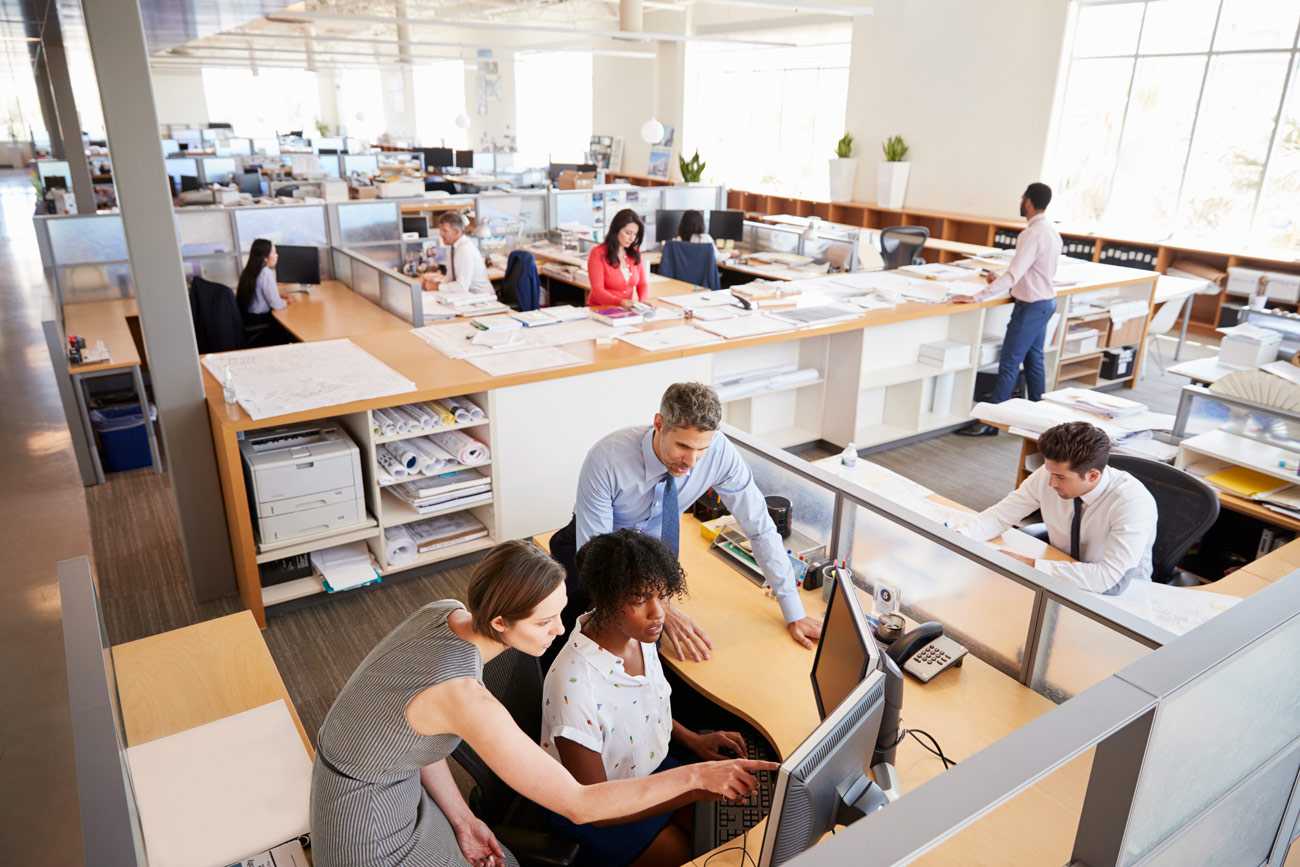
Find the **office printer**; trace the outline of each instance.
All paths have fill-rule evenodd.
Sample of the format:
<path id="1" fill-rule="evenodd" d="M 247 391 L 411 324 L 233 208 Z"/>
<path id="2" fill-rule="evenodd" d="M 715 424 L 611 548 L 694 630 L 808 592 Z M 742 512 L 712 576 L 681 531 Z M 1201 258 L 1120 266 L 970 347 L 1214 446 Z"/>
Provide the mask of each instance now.
<path id="1" fill-rule="evenodd" d="M 259 542 L 263 546 L 275 546 L 360 525 L 366 520 L 363 483 L 358 447 L 337 424 L 326 422 L 321 424 L 288 426 L 252 433 L 239 442 L 251 509 L 256 518 Z"/>

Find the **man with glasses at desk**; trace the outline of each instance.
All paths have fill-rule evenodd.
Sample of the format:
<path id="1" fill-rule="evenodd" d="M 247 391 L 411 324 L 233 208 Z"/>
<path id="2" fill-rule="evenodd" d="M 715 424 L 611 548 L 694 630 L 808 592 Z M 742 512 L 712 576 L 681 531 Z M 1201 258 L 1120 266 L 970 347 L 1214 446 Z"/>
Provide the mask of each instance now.
<path id="1" fill-rule="evenodd" d="M 677 555 L 681 514 L 709 489 L 715 490 L 751 543 L 754 556 L 776 600 L 791 638 L 807 649 L 813 648 L 822 627 L 819 619 L 806 617 L 784 543 L 766 509 L 766 503 L 740 453 L 718 429 L 723 411 L 714 389 L 698 383 L 678 383 L 667 388 L 652 425 L 630 427 L 610 434 L 592 446 L 580 472 L 574 520 L 551 537 L 550 552 L 566 569 L 569 600 L 563 618 L 567 630 L 587 607 L 587 599 L 576 577 L 575 552 L 593 537 L 630 527 L 658 538 Z M 663 634 L 664 649 L 679 658 L 694 661 L 709 659 L 711 644 L 701 628 L 676 607 L 669 604 Z"/>

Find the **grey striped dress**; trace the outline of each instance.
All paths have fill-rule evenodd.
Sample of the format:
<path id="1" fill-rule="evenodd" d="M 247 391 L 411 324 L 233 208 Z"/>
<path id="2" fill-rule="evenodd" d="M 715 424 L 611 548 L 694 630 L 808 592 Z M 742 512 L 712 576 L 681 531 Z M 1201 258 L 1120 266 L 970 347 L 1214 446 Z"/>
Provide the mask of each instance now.
<path id="1" fill-rule="evenodd" d="M 430 686 L 458 677 L 473 677 L 481 682 L 483 663 L 477 647 L 456 635 L 447 624 L 448 616 L 462 606 L 452 599 L 424 605 L 379 643 L 352 674 L 329 711 L 319 733 L 311 796 L 312 851 L 315 867 L 442 867 L 466 864 L 448 820 L 420 783 L 420 768 L 446 758 L 461 741 L 449 733 L 424 737 L 412 731 L 403 714 L 411 698 Z M 507 864 L 518 865 L 508 852 Z"/>

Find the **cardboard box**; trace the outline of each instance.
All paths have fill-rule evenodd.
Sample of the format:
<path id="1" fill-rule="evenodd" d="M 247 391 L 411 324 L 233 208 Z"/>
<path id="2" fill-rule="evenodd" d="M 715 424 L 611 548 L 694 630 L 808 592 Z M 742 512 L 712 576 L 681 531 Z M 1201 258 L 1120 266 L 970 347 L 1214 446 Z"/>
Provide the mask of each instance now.
<path id="1" fill-rule="evenodd" d="M 349 186 L 349 197 L 354 200 L 361 200 L 374 199 L 378 198 L 379 194 L 378 190 L 373 186 L 363 186 L 365 187 Z"/>
<path id="2" fill-rule="evenodd" d="M 1136 317 L 1119 324 L 1110 323 L 1109 334 L 1104 344 L 1107 347 L 1133 346 L 1141 340 L 1143 326 L 1147 323 L 1146 317 Z"/>
<path id="3" fill-rule="evenodd" d="M 557 188 L 562 190 L 589 189 L 595 185 L 595 173 L 589 172 L 579 172 L 572 170 L 567 170 L 560 173 L 557 180 Z"/>

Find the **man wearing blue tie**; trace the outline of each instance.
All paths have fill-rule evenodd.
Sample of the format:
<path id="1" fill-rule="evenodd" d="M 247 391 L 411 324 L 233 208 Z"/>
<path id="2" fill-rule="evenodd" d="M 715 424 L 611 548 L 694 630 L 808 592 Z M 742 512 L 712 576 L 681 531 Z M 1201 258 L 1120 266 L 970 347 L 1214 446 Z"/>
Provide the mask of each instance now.
<path id="1" fill-rule="evenodd" d="M 551 554 L 566 567 L 569 602 L 563 617 L 567 629 L 586 608 L 586 596 L 576 578 L 576 552 L 592 537 L 629 527 L 659 538 L 675 553 L 679 550 L 680 514 L 711 488 L 715 490 L 749 540 L 792 639 L 810 650 L 820 635 L 821 621 L 805 615 L 783 541 L 767 511 L 765 501 L 740 453 L 718 429 L 722 414 L 721 402 L 711 387 L 696 383 L 678 383 L 667 388 L 652 425 L 626 428 L 605 436 L 591 448 L 580 472 L 574 520 L 551 538 Z M 676 607 L 669 605 L 663 635 L 663 648 L 678 658 L 695 661 L 709 659 L 711 643 L 701 628 Z"/>

